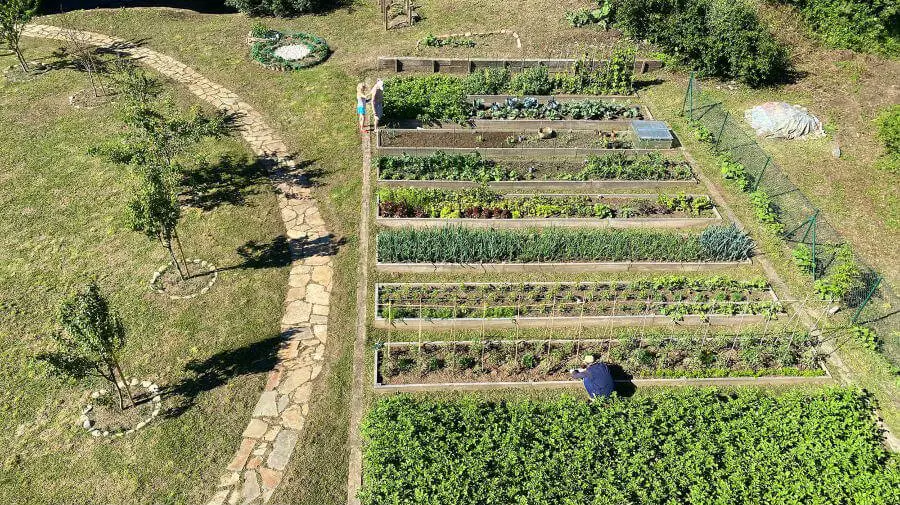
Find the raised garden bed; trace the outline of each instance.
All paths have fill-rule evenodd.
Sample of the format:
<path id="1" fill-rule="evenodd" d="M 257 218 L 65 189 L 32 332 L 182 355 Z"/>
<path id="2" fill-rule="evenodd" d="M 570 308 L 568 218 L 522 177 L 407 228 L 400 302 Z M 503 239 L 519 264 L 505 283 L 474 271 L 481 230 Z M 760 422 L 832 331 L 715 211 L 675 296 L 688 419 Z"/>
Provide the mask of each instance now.
<path id="1" fill-rule="evenodd" d="M 601 195 L 561 194 L 544 195 L 500 194 L 483 187 L 461 191 L 418 188 L 383 188 L 378 191 L 378 216 L 375 223 L 388 227 L 406 226 L 415 227 L 445 226 L 451 220 L 458 220 L 467 226 L 520 228 L 549 226 L 628 227 L 661 227 L 676 228 L 707 225 L 721 221 L 721 217 L 707 195 L 664 195 L 605 194 Z"/>
<path id="2" fill-rule="evenodd" d="M 377 268 L 382 271 L 415 272 L 459 271 L 508 271 L 512 272 L 560 270 L 574 272 L 600 270 L 694 271 L 734 267 L 749 260 L 755 246 L 749 236 L 733 226 L 711 226 L 698 234 L 642 229 L 600 229 L 554 228 L 515 230 L 469 228 L 461 226 L 448 226 L 441 228 L 406 228 L 384 229 L 379 232 L 376 246 Z"/>
<path id="3" fill-rule="evenodd" d="M 504 68 L 514 71 L 541 66 L 545 66 L 552 70 L 561 72 L 568 71 L 577 60 L 571 59 L 529 59 L 465 58 L 435 58 L 392 56 L 379 56 L 378 61 L 378 69 L 396 72 L 411 72 L 434 73 L 442 72 L 455 73 L 469 73 L 486 68 Z M 662 68 L 663 64 L 660 60 L 637 59 L 634 63 L 633 70 L 634 74 L 641 74 Z"/>
<path id="4" fill-rule="evenodd" d="M 461 284 L 437 283 L 394 283 L 376 284 L 375 326 L 382 328 L 394 325 L 442 327 L 488 327 L 487 322 L 495 322 L 489 327 L 574 325 L 621 324 L 625 325 L 662 324 L 677 321 L 686 324 L 742 324 L 774 318 L 786 309 L 763 279 L 741 281 L 720 277 L 693 279 L 676 276 L 633 282 L 591 282 L 465 283 Z"/>
<path id="5" fill-rule="evenodd" d="M 584 367 L 583 357 L 588 356 L 608 364 L 615 380 L 647 379 L 753 377 L 822 377 L 827 373 L 820 363 L 817 339 L 806 334 L 783 334 L 779 338 L 724 334 L 708 338 L 674 334 L 670 336 L 661 335 L 651 339 L 626 339 L 512 340 L 401 342 L 380 343 L 376 348 L 376 386 L 392 385 L 543 382 L 581 382 L 571 378 L 569 370 Z"/>
<path id="6" fill-rule="evenodd" d="M 485 158 L 478 153 L 454 154 L 439 152 L 428 156 L 381 156 L 376 161 L 380 181 L 395 180 L 444 180 L 482 182 L 495 181 L 525 181 L 538 179 L 563 181 L 612 180 L 679 180 L 696 181 L 689 163 L 681 158 L 667 157 L 655 152 L 636 156 L 627 156 L 617 153 L 605 155 L 593 155 L 581 160 L 552 160 L 538 161 L 521 159 L 515 160 L 496 160 Z"/>
<path id="7" fill-rule="evenodd" d="M 406 154 L 398 156 L 379 156 L 376 161 L 380 186 L 415 186 L 452 189 L 470 188 L 485 183 L 496 189 L 509 188 L 550 188 L 569 189 L 589 187 L 616 188 L 663 187 L 692 187 L 698 184 L 689 163 L 680 157 L 664 156 L 656 152 L 631 156 L 618 153 L 588 156 L 584 158 L 570 160 L 488 159 L 477 152 L 456 154 L 439 151 L 429 155 L 417 156 Z"/>
<path id="8" fill-rule="evenodd" d="M 581 149 L 589 150 L 633 149 L 632 135 L 630 131 L 576 130 L 554 131 L 551 137 L 534 130 L 513 129 L 505 130 L 449 129 L 386 129 L 379 130 L 377 137 L 378 147 L 389 148 L 393 147 L 410 148 L 422 147 L 464 149 Z"/>
<path id="9" fill-rule="evenodd" d="M 550 399 L 446 395 L 392 395 L 376 398 L 362 423 L 364 473 L 361 504 L 406 503 L 412 495 L 417 503 L 456 505 L 510 503 L 510 496 L 528 496 L 528 503 L 553 504 L 623 503 L 651 505 L 715 503 L 716 499 L 735 505 L 795 503 L 862 504 L 896 504 L 898 495 L 896 458 L 884 445 L 884 437 L 873 416 L 871 396 L 856 387 L 797 388 L 775 391 L 762 388 L 689 388 L 591 401 L 567 396 Z"/>

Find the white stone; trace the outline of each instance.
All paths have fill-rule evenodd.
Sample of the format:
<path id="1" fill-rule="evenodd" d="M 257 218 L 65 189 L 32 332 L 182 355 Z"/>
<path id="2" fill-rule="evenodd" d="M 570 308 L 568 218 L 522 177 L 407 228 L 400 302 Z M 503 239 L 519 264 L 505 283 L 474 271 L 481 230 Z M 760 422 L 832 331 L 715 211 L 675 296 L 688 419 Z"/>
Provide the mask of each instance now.
<path id="1" fill-rule="evenodd" d="M 276 400 L 276 391 L 266 391 L 261 394 L 253 413 L 253 417 L 274 417 L 278 415 Z"/>

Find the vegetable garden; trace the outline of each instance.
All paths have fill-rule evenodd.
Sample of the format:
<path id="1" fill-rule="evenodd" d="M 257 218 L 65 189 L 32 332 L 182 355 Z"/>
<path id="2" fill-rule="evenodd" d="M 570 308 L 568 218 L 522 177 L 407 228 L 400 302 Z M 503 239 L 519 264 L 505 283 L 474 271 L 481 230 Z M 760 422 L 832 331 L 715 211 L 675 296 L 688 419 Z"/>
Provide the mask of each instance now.
<path id="1" fill-rule="evenodd" d="M 571 369 L 583 366 L 586 355 L 607 364 L 618 382 L 642 385 L 739 384 L 818 384 L 832 381 L 820 352 L 820 336 L 800 325 L 793 300 L 781 300 L 753 260 L 756 243 L 711 196 L 711 188 L 676 149 L 645 143 L 628 121 L 652 116 L 638 97 L 553 97 L 557 92 L 610 93 L 611 89 L 569 86 L 585 68 L 558 75 L 540 67 L 517 73 L 487 68 L 464 77 L 440 75 L 398 77 L 386 83 L 385 113 L 396 126 L 416 121 L 415 128 L 382 129 L 376 143 L 375 263 L 374 310 L 368 325 L 376 391 L 437 391 L 523 387 L 572 387 Z M 705 455 L 724 451 L 720 437 L 728 438 L 745 423 L 780 423 L 778 418 L 822 403 L 871 429 L 861 393 L 839 389 L 777 395 L 751 390 L 688 390 L 653 392 L 651 398 L 603 400 L 605 410 L 569 399 L 545 402 L 453 400 L 399 396 L 378 399 L 365 422 L 366 449 L 363 503 L 442 503 L 593 502 L 599 494 L 616 502 L 704 502 L 714 495 L 689 488 L 720 479 L 735 482 L 749 464 L 770 468 L 781 481 L 784 448 L 728 453 L 684 477 L 697 459 L 690 450 L 667 446 L 651 452 L 664 463 L 649 464 L 642 449 L 616 449 L 657 430 L 668 438 L 677 425 L 676 445 L 699 439 Z M 738 504 L 764 502 L 770 487 L 746 480 L 729 491 Z M 818 437 L 824 427 L 812 422 L 778 441 L 791 448 L 797 437 Z M 606 477 L 610 459 L 643 484 Z M 708 412 L 704 420 L 721 431 L 695 431 L 697 412 Z M 492 448 L 481 451 L 453 444 L 474 437 Z M 834 442 L 831 457 L 845 465 L 843 442 Z M 884 478 L 885 459 L 871 465 L 872 479 Z M 503 446 L 517 463 L 490 459 Z M 837 497 L 831 490 L 811 492 L 810 497 Z M 583 426 L 568 418 L 576 409 L 584 416 Z M 556 467 L 574 461 L 577 473 Z M 528 444 L 501 434 L 523 435 Z M 446 487 L 447 475 L 463 475 Z M 879 496 L 890 496 L 884 479 Z M 630 84 L 615 93 L 631 93 Z M 666 484 L 684 478 L 684 486 Z"/>

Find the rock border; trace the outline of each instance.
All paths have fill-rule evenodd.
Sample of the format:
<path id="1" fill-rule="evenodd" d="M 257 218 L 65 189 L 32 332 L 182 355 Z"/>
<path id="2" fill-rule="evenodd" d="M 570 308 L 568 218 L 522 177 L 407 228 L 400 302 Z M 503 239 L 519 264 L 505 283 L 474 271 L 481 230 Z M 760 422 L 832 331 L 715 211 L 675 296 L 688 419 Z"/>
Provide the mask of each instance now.
<path id="1" fill-rule="evenodd" d="M 96 104 L 86 105 L 82 103 L 79 103 L 79 97 L 83 97 L 93 91 L 89 88 L 84 88 L 69 96 L 69 104 L 76 109 L 89 110 L 98 108 L 113 102 L 113 95 L 106 95 L 99 97 L 90 97 L 89 99 L 99 100 Z"/>
<path id="2" fill-rule="evenodd" d="M 252 43 L 250 53 L 252 59 L 266 68 L 283 72 L 298 70 L 314 66 L 326 60 L 331 55 L 331 50 L 326 41 L 320 37 L 306 32 L 278 32 L 277 37 L 257 41 Z M 298 60 L 288 60 L 275 54 L 275 49 L 287 45 L 306 45 L 310 51 L 308 55 Z"/>
<path id="3" fill-rule="evenodd" d="M 513 38 L 518 49 L 522 48 L 521 40 L 517 32 L 504 29 L 485 32 L 474 32 L 454 33 L 432 36 L 436 39 L 448 39 L 453 37 L 460 38 L 485 37 L 496 35 L 509 35 Z M 427 36 L 416 41 L 416 50 L 419 50 L 423 45 Z M 443 47 L 436 47 L 436 49 L 440 49 Z M 427 47 L 434 47 L 432 46 L 424 46 Z"/>
<path id="4" fill-rule="evenodd" d="M 117 438 L 129 435 L 145 427 L 158 416 L 161 409 L 161 397 L 159 385 L 149 380 L 139 380 L 133 377 L 127 379 L 129 386 L 134 387 L 139 386 L 150 394 L 153 407 L 150 415 L 144 418 L 133 426 L 128 427 L 122 426 L 113 426 L 100 428 L 96 427 L 96 420 L 90 415 L 94 408 L 93 404 L 89 403 L 82 407 L 82 412 L 79 418 L 79 423 L 85 431 L 95 437 Z M 105 389 L 91 391 L 90 398 L 95 400 L 103 396 L 112 395 L 112 391 Z M 125 383 L 120 381 L 117 385 L 121 388 L 125 388 Z"/>
<path id="5" fill-rule="evenodd" d="M 174 300 L 187 299 L 191 299 L 206 293 L 215 283 L 218 277 L 218 272 L 215 266 L 205 260 L 195 259 L 188 259 L 187 262 L 197 264 L 207 269 L 207 273 L 212 275 L 210 281 L 202 288 L 198 292 L 187 295 L 176 295 L 168 294 L 165 290 L 158 287 L 157 282 L 164 272 L 165 272 L 173 266 L 174 262 L 170 262 L 164 265 L 155 271 L 149 283 L 151 290 L 158 294 L 163 294 Z"/>

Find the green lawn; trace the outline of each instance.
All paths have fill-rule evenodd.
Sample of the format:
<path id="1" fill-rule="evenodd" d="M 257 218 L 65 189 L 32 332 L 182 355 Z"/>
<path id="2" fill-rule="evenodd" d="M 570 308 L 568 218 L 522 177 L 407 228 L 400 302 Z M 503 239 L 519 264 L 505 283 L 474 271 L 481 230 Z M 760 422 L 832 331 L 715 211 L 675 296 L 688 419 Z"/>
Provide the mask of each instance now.
<path id="1" fill-rule="evenodd" d="M 69 105 L 68 96 L 86 86 L 86 76 L 62 69 L 19 84 L 0 81 L 0 206 L 3 210 L 0 229 L 0 409 L 0 503 L 183 503 L 203 500 L 233 454 L 273 358 L 286 286 L 288 257 L 276 255 L 282 266 L 254 268 L 240 252 L 248 243 L 269 244 L 285 232 L 271 186 L 238 139 L 205 142 L 186 162 L 194 179 L 216 183 L 201 194 L 205 210 L 187 207 L 181 228 L 186 256 L 207 259 L 223 270 L 210 292 L 191 300 L 172 301 L 149 291 L 148 282 L 154 270 L 168 261 L 164 248 L 125 226 L 124 209 L 130 194 L 130 173 L 88 154 L 87 149 L 113 136 L 122 128 L 113 106 L 76 110 Z M 152 379 L 168 390 L 160 418 L 138 433 L 109 443 L 88 436 L 77 422 L 87 387 L 52 376 L 37 354 L 48 348 L 47 334 L 55 328 L 55 310 L 64 294 L 83 285 L 94 276 L 123 318 L 129 338 L 121 363 L 127 374 Z M 30 58 L 46 56 L 56 44 L 28 42 Z M 0 68 L 13 64 L 13 57 L 3 56 Z M 180 104 L 190 103 L 186 95 L 176 94 Z"/>
<path id="2" fill-rule="evenodd" d="M 84 274 L 97 273 L 127 320 L 133 338 L 126 365 L 140 375 L 158 375 L 160 382 L 175 383 L 193 374 L 184 370 L 188 359 L 206 360 L 218 353 L 265 341 L 276 332 L 285 288 L 285 269 L 228 270 L 208 296 L 180 304 L 150 296 L 143 283 L 164 260 L 162 248 L 123 228 L 120 209 L 126 197 L 120 181 L 121 170 L 83 154 L 88 144 L 119 127 L 106 110 L 73 111 L 64 100 L 72 91 L 85 87 L 85 77 L 56 71 L 28 84 L 0 84 L 0 163 L 14 168 L 0 170 L 0 204 L 15 211 L 0 221 L 4 249 L 0 254 L 0 306 L 0 327 L 4 367 L 0 371 L 1 445 L 13 447 L 0 468 L 0 501 L 34 502 L 44 491 L 60 501 L 131 502 L 134 495 L 149 502 L 195 502 L 209 497 L 217 474 L 231 456 L 262 383 L 260 376 L 241 374 L 198 396 L 197 403 L 176 419 L 168 419 L 120 445 L 94 444 L 72 425 L 75 407 L 79 388 L 47 379 L 30 357 L 48 328 L 55 301 Z M 361 158 L 354 118 L 353 92 L 358 79 L 375 77 L 376 56 L 395 54 L 461 54 L 465 51 L 415 50 L 415 41 L 427 34 L 512 29 L 522 37 L 523 50 L 497 41 L 473 51 L 472 56 L 576 57 L 587 47 L 606 46 L 617 36 L 590 28 L 572 29 L 563 22 L 564 11 L 587 5 L 583 0 L 567 0 L 550 4 L 521 0 L 496 4 L 474 1 L 422 0 L 420 11 L 426 18 L 412 28 L 385 33 L 374 3 L 355 3 L 322 16 L 262 20 L 276 29 L 304 30 L 324 37 L 335 52 L 324 64 L 296 73 L 269 72 L 249 60 L 245 36 L 256 20 L 240 15 L 217 15 L 165 9 L 99 9 L 37 19 L 131 39 L 184 62 L 212 80 L 231 89 L 260 112 L 304 162 L 316 185 L 313 191 L 328 226 L 343 244 L 338 251 L 325 369 L 312 391 L 309 421 L 273 503 L 328 504 L 345 501 L 347 424 L 355 316 L 355 295 Z M 859 143 L 847 145 L 849 159 L 826 164 L 827 143 L 804 144 L 800 174 L 822 164 L 842 185 L 824 192 L 815 178 L 797 182 L 821 199 L 824 210 L 866 232 L 850 236 L 863 253 L 883 252 L 881 265 L 889 271 L 895 209 L 885 184 L 858 153 L 876 147 L 866 126 L 869 104 L 858 120 L 856 102 L 835 100 L 829 121 Z M 225 205 L 205 213 L 188 211 L 184 232 L 188 251 L 225 267 L 242 261 L 235 249 L 249 241 L 268 242 L 283 232 L 273 198 L 263 182 L 244 205 Z M 727 92 L 734 108 L 748 101 L 788 98 L 810 104 L 824 96 L 848 96 L 844 88 L 815 87 L 815 93 L 797 89 L 836 73 L 833 65 L 805 52 L 800 55 L 808 77 L 782 90 Z M 644 93 L 656 115 L 668 120 L 679 107 L 683 76 L 662 74 L 667 82 Z M 868 97 L 888 93 L 890 78 L 900 67 L 896 62 L 874 59 L 872 64 L 884 78 L 859 77 Z M 863 353 L 857 365 L 881 399 L 891 398 L 891 377 Z M 238 141 L 203 146 L 204 156 L 212 160 L 222 153 L 245 154 Z M 30 60 L 46 54 L 59 44 L 26 40 L 26 55 Z M 767 255 L 788 266 L 779 244 L 757 233 Z M 800 276 L 782 269 L 792 287 L 809 285 Z M 25 421 L 33 427 L 17 438 L 16 429 Z M 49 482 L 46 489 L 25 485 L 37 479 Z M 751 215 L 746 206 L 735 209 L 744 221 Z M 13 148 L 13 138 L 26 138 L 29 145 Z M 114 477 L 104 485 L 101 463 Z M 708 171 L 712 161 L 695 152 Z M 12 64 L 12 56 L 3 56 L 0 67 Z M 848 193 L 854 206 L 840 206 Z M 863 183 L 851 184 L 854 169 Z M 222 359 L 247 362 L 232 354 Z M 728 195 L 734 205 L 744 196 Z M 220 318 L 204 317 L 218 309 Z M 875 194 L 876 205 L 865 204 Z"/>

